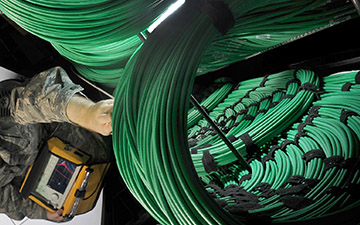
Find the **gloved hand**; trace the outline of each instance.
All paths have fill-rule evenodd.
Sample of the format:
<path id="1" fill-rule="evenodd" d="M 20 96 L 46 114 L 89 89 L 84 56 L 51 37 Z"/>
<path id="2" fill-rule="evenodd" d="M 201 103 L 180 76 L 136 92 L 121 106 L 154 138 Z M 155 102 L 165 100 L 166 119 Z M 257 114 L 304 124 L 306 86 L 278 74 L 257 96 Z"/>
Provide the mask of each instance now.
<path id="1" fill-rule="evenodd" d="M 81 96 L 75 95 L 70 100 L 66 108 L 67 118 L 72 122 L 78 125 L 87 129 L 101 134 L 105 136 L 112 134 L 112 114 L 114 99 L 103 100 L 96 103 L 86 98 Z"/>

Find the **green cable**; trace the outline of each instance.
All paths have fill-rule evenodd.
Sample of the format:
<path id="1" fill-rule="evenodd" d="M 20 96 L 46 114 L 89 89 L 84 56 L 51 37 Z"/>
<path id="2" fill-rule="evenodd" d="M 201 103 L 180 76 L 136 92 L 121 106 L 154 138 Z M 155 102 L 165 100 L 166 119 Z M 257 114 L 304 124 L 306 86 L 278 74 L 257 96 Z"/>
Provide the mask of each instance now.
<path id="1" fill-rule="evenodd" d="M 50 3 L 38 0 L 1 0 L 0 9 L 7 16 L 27 31 L 51 43 L 58 52 L 73 63 L 80 73 L 90 80 L 114 86 L 123 74 L 123 69 L 131 56 L 142 43 L 136 35 L 146 30 L 173 1 L 146 2 L 142 1 L 129 1 L 125 2 L 104 0 L 73 2 L 62 0 Z M 254 4 L 246 2 L 243 9 L 237 9 L 236 4 L 230 3 L 230 8 L 235 7 L 233 11 L 242 10 L 243 14 L 236 17 L 237 23 L 225 36 L 218 35 L 206 52 L 196 74 L 201 75 L 262 52 L 317 31 L 358 16 L 350 2 L 342 5 L 323 0 L 309 1 L 298 1 L 294 2 L 283 0 L 278 0 L 270 3 L 266 2 Z"/>

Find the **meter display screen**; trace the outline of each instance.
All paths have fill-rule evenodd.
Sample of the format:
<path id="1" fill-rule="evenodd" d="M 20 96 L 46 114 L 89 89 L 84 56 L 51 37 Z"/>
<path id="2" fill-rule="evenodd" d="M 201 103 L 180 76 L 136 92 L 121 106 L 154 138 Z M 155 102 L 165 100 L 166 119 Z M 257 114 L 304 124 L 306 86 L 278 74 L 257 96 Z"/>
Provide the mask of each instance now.
<path id="1" fill-rule="evenodd" d="M 57 163 L 54 170 L 53 171 L 49 180 L 48 181 L 47 185 L 54 190 L 55 190 L 63 195 L 65 191 L 76 169 L 76 165 L 68 161 L 66 161 L 60 158 Z"/>

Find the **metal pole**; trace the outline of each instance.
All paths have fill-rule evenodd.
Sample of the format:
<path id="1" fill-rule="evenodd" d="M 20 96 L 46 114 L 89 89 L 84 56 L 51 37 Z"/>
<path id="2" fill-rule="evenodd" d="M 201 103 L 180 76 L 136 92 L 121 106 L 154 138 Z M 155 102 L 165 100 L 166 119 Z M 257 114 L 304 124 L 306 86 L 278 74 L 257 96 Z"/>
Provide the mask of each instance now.
<path id="1" fill-rule="evenodd" d="M 358 0 L 351 0 L 351 2 L 352 2 L 354 6 L 357 10 L 360 16 L 360 1 Z"/>
<path id="2" fill-rule="evenodd" d="M 251 173 L 251 168 L 249 164 L 246 161 L 239 153 L 229 140 L 225 135 L 218 127 L 210 117 L 207 113 L 201 106 L 194 96 L 192 94 L 190 100 L 191 102 L 197 109 L 207 121 L 215 131 L 225 143 L 232 152 L 236 157 L 242 166 L 246 169 Z"/>

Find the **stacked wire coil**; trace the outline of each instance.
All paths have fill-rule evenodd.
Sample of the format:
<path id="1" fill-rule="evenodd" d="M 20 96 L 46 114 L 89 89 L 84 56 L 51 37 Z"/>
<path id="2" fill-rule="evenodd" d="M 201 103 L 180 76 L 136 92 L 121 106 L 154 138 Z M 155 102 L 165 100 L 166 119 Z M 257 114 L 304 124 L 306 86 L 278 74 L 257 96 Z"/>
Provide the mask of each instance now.
<path id="1" fill-rule="evenodd" d="M 207 175 L 202 176 L 202 180 L 207 183 L 206 189 L 227 211 L 236 215 L 255 219 L 265 219 L 274 223 L 279 222 L 288 222 L 309 221 L 321 218 L 329 224 L 334 224 L 340 221 L 333 222 L 326 220 L 327 216 L 355 208 L 359 206 L 360 200 L 356 194 L 359 183 L 359 106 L 358 102 L 359 96 L 358 88 L 360 76 L 359 71 L 348 71 L 334 74 L 323 78 L 323 91 L 318 91 L 318 100 L 315 100 L 300 121 L 295 123 L 259 148 L 258 155 L 249 159 L 252 170 L 250 174 L 236 164 L 210 171 Z M 354 214 L 353 221 L 359 218 Z M 207 151 L 208 144 L 202 150 Z M 255 118 L 252 123 L 257 123 Z"/>
<path id="2" fill-rule="evenodd" d="M 141 44 L 138 34 L 146 31 L 174 1 L 170 0 L 152 1 L 120 1 L 104 0 L 75 2 L 64 0 L 51 1 L 33 0 L 1 0 L 0 5 L 0 10 L 8 17 L 27 31 L 51 43 L 58 52 L 73 63 L 78 72 L 88 79 L 103 84 L 114 86 L 124 74 L 124 69 L 130 58 Z M 321 0 L 308 1 L 304 0 L 295 1 L 283 0 L 275 1 L 245 1 L 242 8 L 233 9 L 241 13 L 236 18 L 236 25 L 225 35 L 217 34 L 212 43 L 207 49 L 197 70 L 197 75 L 201 75 L 276 47 L 283 44 L 358 16 L 356 10 L 350 2 L 345 0 L 337 0 L 333 1 Z M 224 1 L 231 9 L 237 6 L 230 1 Z"/>
<path id="3" fill-rule="evenodd" d="M 308 141 L 309 149 L 301 149 L 306 135 L 297 135 L 298 120 L 311 109 L 315 99 L 325 99 L 327 87 L 321 85 L 321 80 L 310 70 L 288 71 L 240 83 L 223 101 L 224 93 L 219 91 L 220 104 L 208 113 L 219 125 L 239 152 L 250 161 L 251 173 L 240 167 L 232 153 L 212 131 L 206 122 L 202 120 L 192 127 L 187 124 L 190 95 L 201 58 L 218 34 L 208 17 L 188 5 L 155 30 L 144 44 L 131 58 L 125 69 L 125 75 L 117 87 L 115 94 L 114 114 L 117 115 L 113 122 L 115 156 L 122 176 L 133 195 L 160 224 L 240 224 L 259 219 L 274 222 L 294 222 L 322 217 L 335 210 L 342 211 L 357 205 L 334 208 L 335 202 L 326 202 L 333 196 L 322 195 L 326 186 L 336 186 L 342 182 L 334 168 L 326 170 L 323 161 L 327 161 L 332 155 L 317 157 L 308 156 L 314 154 L 323 155 L 316 141 Z M 245 7 L 247 2 L 229 3 L 236 18 L 242 15 L 236 9 Z M 317 119 L 313 118 L 313 124 L 318 123 Z M 189 117 L 190 122 L 196 121 Z M 304 162 L 303 157 L 309 160 Z"/>

